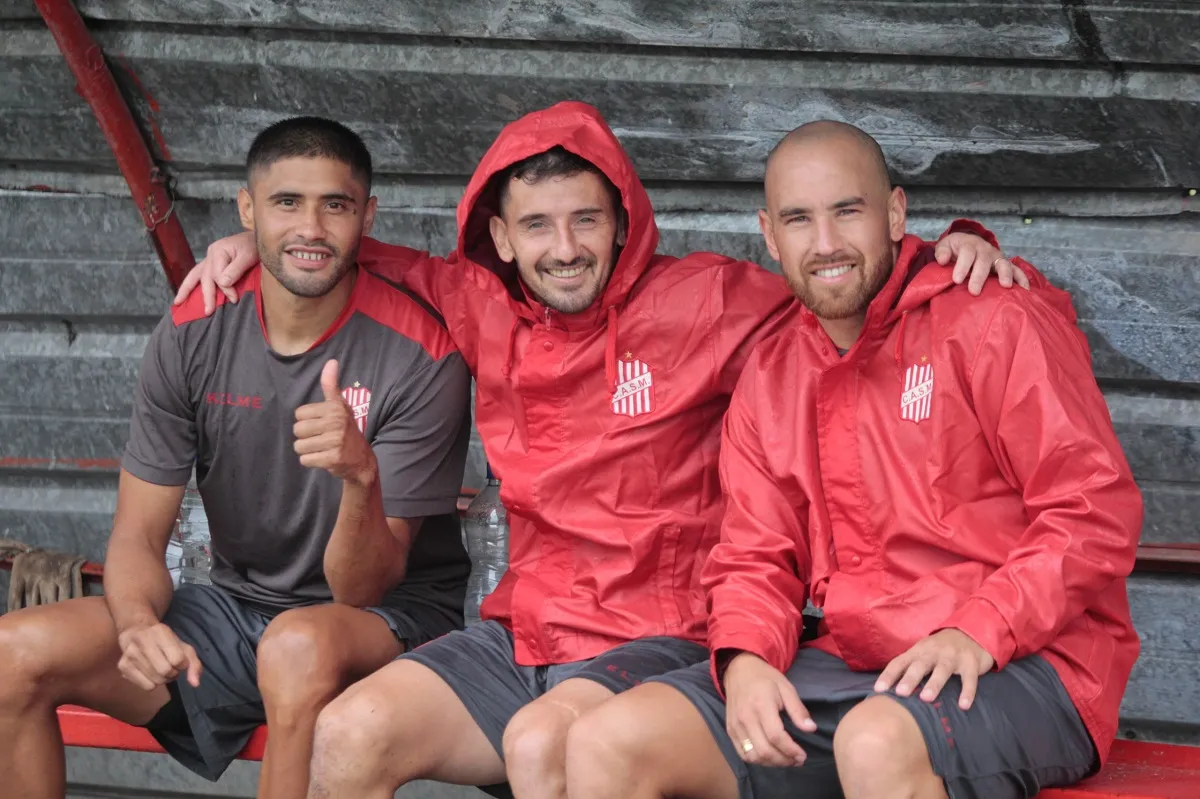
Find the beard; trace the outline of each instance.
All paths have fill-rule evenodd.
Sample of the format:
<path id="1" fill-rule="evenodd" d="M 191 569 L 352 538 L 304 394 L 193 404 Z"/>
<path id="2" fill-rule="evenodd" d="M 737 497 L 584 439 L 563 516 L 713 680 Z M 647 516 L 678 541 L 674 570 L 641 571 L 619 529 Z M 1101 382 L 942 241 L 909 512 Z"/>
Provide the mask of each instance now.
<path id="1" fill-rule="evenodd" d="M 270 273 L 289 293 L 302 298 L 318 298 L 329 294 L 342 280 L 356 262 L 358 247 L 343 255 L 337 248 L 325 241 L 305 242 L 304 246 L 318 246 L 329 249 L 332 254 L 329 266 L 320 272 L 304 272 L 289 270 L 284 264 L 284 249 L 297 243 L 281 245 L 278 250 L 268 250 L 261 240 L 257 240 L 261 263 Z"/>
<path id="2" fill-rule="evenodd" d="M 596 270 L 597 260 L 594 256 L 588 255 L 579 257 L 570 262 L 565 262 L 545 257 L 537 263 L 534 270 L 535 281 L 525 281 L 527 289 L 542 305 L 564 314 L 580 313 L 590 307 L 600 296 L 606 284 L 607 280 L 601 280 Z M 584 268 L 584 276 L 589 281 L 575 289 L 563 289 L 550 284 L 554 279 L 545 273 L 550 269 L 571 269 Z"/>
<path id="3" fill-rule="evenodd" d="M 869 259 L 857 252 L 843 252 L 831 257 L 809 259 L 797 270 L 785 270 L 784 276 L 793 292 L 801 302 L 820 319 L 845 319 L 864 313 L 872 301 L 887 283 L 894 265 L 893 253 L 890 248 Z M 844 284 L 831 286 L 825 285 L 812 273 L 816 270 L 847 264 L 852 265 L 851 280 Z"/>

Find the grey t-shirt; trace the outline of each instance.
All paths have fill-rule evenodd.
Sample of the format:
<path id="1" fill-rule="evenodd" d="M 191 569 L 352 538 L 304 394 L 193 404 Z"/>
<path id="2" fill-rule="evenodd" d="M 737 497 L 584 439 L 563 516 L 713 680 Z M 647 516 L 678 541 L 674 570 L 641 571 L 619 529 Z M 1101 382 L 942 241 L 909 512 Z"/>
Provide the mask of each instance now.
<path id="1" fill-rule="evenodd" d="M 381 603 L 389 607 L 415 601 L 461 615 L 469 565 L 456 512 L 469 438 L 469 372 L 438 318 L 397 288 L 361 269 L 345 312 L 307 352 L 289 357 L 275 353 L 267 342 L 261 307 L 260 266 L 241 281 L 239 303 L 221 302 L 212 316 L 204 317 L 200 291 L 165 317 L 153 333 L 143 359 L 123 468 L 140 479 L 160 485 L 185 485 L 194 464 L 212 538 L 212 582 L 265 613 L 328 601 L 332 595 L 324 577 L 323 556 L 336 520 L 342 483 L 324 470 L 302 467 L 293 449 L 296 408 L 323 399 L 319 376 L 329 358 L 338 360 L 340 386 L 377 458 L 385 515 L 399 518 L 426 517 L 409 554 L 407 576 Z"/>

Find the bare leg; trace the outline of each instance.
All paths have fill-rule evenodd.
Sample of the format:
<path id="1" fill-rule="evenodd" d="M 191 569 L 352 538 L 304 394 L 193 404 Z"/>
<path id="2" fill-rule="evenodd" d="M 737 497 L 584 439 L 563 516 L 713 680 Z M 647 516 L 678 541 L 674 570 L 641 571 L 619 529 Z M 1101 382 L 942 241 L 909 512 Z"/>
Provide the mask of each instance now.
<path id="1" fill-rule="evenodd" d="M 838 774 L 846 799 L 946 799 L 947 795 L 941 779 L 934 773 L 923 737 L 915 719 L 901 704 L 885 696 L 870 697 L 848 713 L 840 722 L 834 736 L 834 751 Z"/>
<path id="2" fill-rule="evenodd" d="M 738 783 L 703 717 L 685 696 L 667 685 L 648 683 L 619 695 L 583 716 L 571 727 L 567 737 L 566 760 L 567 792 L 572 799 L 653 799 L 670 796 L 691 799 L 738 799 Z"/>
<path id="3" fill-rule="evenodd" d="M 146 724 L 170 698 L 164 685 L 147 692 L 124 679 L 116 668 L 120 657 L 115 628 L 105 602 L 102 597 L 90 597 L 13 612 L 0 618 L 0 770 L 5 796 L 14 799 L 52 799 L 65 795 L 65 771 L 63 746 L 55 711 L 61 704 L 76 704 L 91 708 L 132 724 Z"/>
<path id="4" fill-rule="evenodd" d="M 586 712 L 613 697 L 612 691 L 592 680 L 580 678 L 566 680 L 515 714 L 504 731 L 503 746 L 509 784 L 516 799 L 567 799 L 565 766 L 567 733 L 572 724 Z"/>
<path id="5" fill-rule="evenodd" d="M 263 699 L 270 732 L 257 794 L 260 799 L 303 799 L 307 794 L 309 765 L 312 753 L 313 732 L 319 712 L 347 686 L 386 665 L 402 652 L 401 646 L 385 620 L 373 613 L 343 605 L 328 604 L 283 612 L 270 623 L 257 648 L 258 683 Z"/>
<path id="6" fill-rule="evenodd" d="M 321 712 L 315 730 L 309 799 L 390 799 L 398 787 L 417 778 L 465 785 L 491 785 L 506 780 L 503 761 L 452 689 L 431 670 L 413 661 L 398 660 L 350 687 Z"/>

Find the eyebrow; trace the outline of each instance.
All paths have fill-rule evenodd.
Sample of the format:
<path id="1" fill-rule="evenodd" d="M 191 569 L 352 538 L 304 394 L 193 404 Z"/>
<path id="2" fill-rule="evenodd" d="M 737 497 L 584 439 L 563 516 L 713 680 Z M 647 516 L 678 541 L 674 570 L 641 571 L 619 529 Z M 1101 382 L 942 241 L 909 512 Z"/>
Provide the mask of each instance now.
<path id="1" fill-rule="evenodd" d="M 324 201 L 337 200 L 356 204 L 357 200 L 351 195 L 340 192 L 334 192 L 321 195 L 319 199 Z M 304 196 L 301 192 L 285 190 L 281 190 L 270 195 L 268 199 L 272 200 L 293 199 L 299 199 Z"/>
<path id="2" fill-rule="evenodd" d="M 833 210 L 837 210 L 849 207 L 865 204 L 865 199 L 860 196 L 855 196 L 838 201 L 829 207 Z M 801 207 L 788 207 L 780 210 L 777 216 L 784 217 L 806 215 L 810 213 L 810 209 Z"/>
<path id="3" fill-rule="evenodd" d="M 533 213 L 520 217 L 517 221 L 518 224 L 528 224 L 535 221 L 541 221 L 549 219 L 549 215 L 544 213 Z M 590 207 L 588 208 L 578 209 L 571 212 L 571 216 L 605 214 L 605 209 L 598 207 Z"/>

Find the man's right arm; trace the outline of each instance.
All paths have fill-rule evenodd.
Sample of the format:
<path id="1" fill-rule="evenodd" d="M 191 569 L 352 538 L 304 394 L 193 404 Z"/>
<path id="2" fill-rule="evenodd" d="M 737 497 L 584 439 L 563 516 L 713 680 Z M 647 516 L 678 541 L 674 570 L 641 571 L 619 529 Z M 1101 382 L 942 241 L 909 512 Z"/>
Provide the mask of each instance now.
<path id="1" fill-rule="evenodd" d="M 807 596 L 807 579 L 810 568 L 806 531 L 801 518 L 807 504 L 785 494 L 769 467 L 757 423 L 758 355 L 754 356 L 733 395 L 723 425 L 720 455 L 720 477 L 727 504 L 719 541 L 705 564 L 704 583 L 709 605 L 709 637 L 714 675 L 729 651 L 751 652 L 782 673 L 794 658 L 803 625 L 802 612 Z"/>
<path id="2" fill-rule="evenodd" d="M 120 473 L 117 506 L 105 561 L 104 593 L 119 635 L 127 630 L 157 624 L 166 611 L 172 597 L 172 583 L 165 561 L 166 550 L 184 491 L 184 486 L 162 486 L 147 482 L 122 469 Z"/>
<path id="3" fill-rule="evenodd" d="M 185 668 L 193 684 L 199 681 L 200 663 L 196 653 L 160 622 L 171 600 L 172 587 L 165 555 L 177 511 L 197 455 L 195 411 L 187 383 L 187 368 L 181 333 L 170 314 L 163 318 L 151 336 L 142 360 L 127 445 L 123 456 L 116 511 L 105 564 L 105 597 L 116 627 L 122 655 L 120 669 L 126 677 L 147 690 L 172 679 Z"/>
<path id="4" fill-rule="evenodd" d="M 784 711 L 799 729 L 813 733 L 816 727 L 795 688 L 784 675 L 794 658 L 800 636 L 810 562 L 802 516 L 806 503 L 788 496 L 772 473 L 759 431 L 756 395 L 760 373 L 754 355 L 736 388 L 724 421 L 720 457 L 721 480 L 727 504 L 720 540 L 705 564 L 704 581 L 709 603 L 709 640 L 712 676 L 727 700 L 726 729 L 745 762 L 774 767 L 799 766 L 807 755 L 785 732 L 780 715 Z"/>

